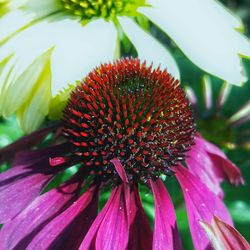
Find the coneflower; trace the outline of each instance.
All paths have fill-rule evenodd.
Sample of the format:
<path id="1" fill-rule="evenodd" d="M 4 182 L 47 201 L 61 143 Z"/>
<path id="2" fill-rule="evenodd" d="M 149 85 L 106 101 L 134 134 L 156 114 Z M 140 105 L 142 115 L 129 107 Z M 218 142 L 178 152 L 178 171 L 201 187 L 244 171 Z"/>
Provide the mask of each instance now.
<path id="1" fill-rule="evenodd" d="M 69 84 L 86 76 L 91 69 L 101 62 L 109 61 L 124 55 L 134 55 L 161 65 L 168 68 L 168 72 L 176 78 L 180 77 L 179 71 L 174 51 L 179 48 L 193 63 L 203 70 L 232 84 L 239 85 L 247 81 L 241 57 L 250 58 L 250 44 L 248 40 L 239 30 L 244 31 L 243 22 L 216 1 L 176 0 L 27 0 L 0 0 L 0 68 L 0 116 L 8 117 L 16 113 L 21 129 L 27 133 L 36 130 L 43 122 L 47 115 L 58 110 L 56 105 L 50 105 Z M 170 46 L 161 43 L 160 39 L 151 35 L 149 28 L 160 31 L 161 36 L 168 36 Z"/>
<path id="2" fill-rule="evenodd" d="M 175 176 L 180 184 L 186 204 L 191 233 L 195 249 L 206 249 L 211 245 L 200 222 L 210 224 L 214 216 L 231 226 L 231 218 L 221 199 L 213 189 L 212 182 L 216 184 L 224 178 L 238 184 L 243 182 L 239 171 L 218 148 L 207 142 L 196 132 L 191 109 L 179 82 L 172 77 L 167 71 L 140 63 L 139 59 L 126 58 L 115 62 L 101 65 L 93 70 L 72 93 L 64 112 L 62 123 L 33 133 L 0 150 L 2 160 L 12 160 L 12 168 L 0 175 L 0 222 L 5 224 L 0 233 L 1 249 L 155 249 L 182 249 L 173 205 L 161 177 Z M 155 222 L 153 233 L 143 209 L 138 188 L 139 185 L 146 185 L 152 190 L 155 204 Z M 56 188 L 41 194 L 49 182 L 60 173 L 75 165 L 79 168 L 77 172 L 67 181 Z M 112 188 L 110 198 L 98 215 L 98 200 L 99 192 L 109 184 Z M 54 136 L 50 145 L 41 149 L 31 149 L 54 130 Z M 211 182 L 206 183 L 207 176 L 211 177 Z"/>

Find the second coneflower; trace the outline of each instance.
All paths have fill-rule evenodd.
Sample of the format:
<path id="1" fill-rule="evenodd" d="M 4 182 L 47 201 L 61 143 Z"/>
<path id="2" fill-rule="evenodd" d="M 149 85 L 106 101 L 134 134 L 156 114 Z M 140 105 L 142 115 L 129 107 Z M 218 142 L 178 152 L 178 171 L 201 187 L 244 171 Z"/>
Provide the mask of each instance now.
<path id="1" fill-rule="evenodd" d="M 220 197 L 221 191 L 219 187 L 220 181 L 225 178 L 237 184 L 242 182 L 240 172 L 217 147 L 209 143 L 196 133 L 190 105 L 178 81 L 173 79 L 166 70 L 154 69 L 136 59 L 123 59 L 111 64 L 104 64 L 93 70 L 73 92 L 64 111 L 64 117 L 61 124 L 35 132 L 0 150 L 0 160 L 13 160 L 12 168 L 0 175 L 0 223 L 4 223 L 0 236 L 2 249 L 140 249 L 181 249 L 181 242 L 178 231 L 173 204 L 162 180 L 162 176 L 175 176 L 180 184 L 185 199 L 192 237 L 195 249 L 205 249 L 211 244 L 200 223 L 210 223 L 214 216 L 232 226 L 231 218 Z M 138 189 L 138 184 L 147 185 L 152 191 L 155 203 L 155 220 L 154 233 L 150 227 L 142 206 Z M 40 194 L 51 180 L 58 174 L 77 164 L 79 170 L 67 181 L 56 188 L 44 193 Z M 98 215 L 98 194 L 107 184 L 112 186 L 110 198 Z M 50 146 L 40 149 L 30 150 L 48 134 L 55 130 L 55 135 Z M 188 150 L 188 159 L 185 158 Z M 216 190 L 212 189 L 214 183 Z M 185 162 L 186 167 L 181 166 Z"/>

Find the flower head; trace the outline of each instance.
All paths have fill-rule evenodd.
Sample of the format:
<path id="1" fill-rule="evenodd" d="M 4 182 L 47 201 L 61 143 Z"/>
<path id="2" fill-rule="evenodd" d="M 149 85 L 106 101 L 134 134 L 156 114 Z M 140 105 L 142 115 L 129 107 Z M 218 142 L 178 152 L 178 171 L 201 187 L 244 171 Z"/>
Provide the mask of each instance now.
<path id="1" fill-rule="evenodd" d="M 157 178 L 162 174 L 170 172 L 170 167 L 184 158 L 184 154 L 193 143 L 194 125 L 191 110 L 178 81 L 173 79 L 167 72 L 159 69 L 154 70 L 150 67 L 146 67 L 146 63 L 140 64 L 139 59 L 125 59 L 112 64 L 105 64 L 91 72 L 72 94 L 64 113 L 64 135 L 74 146 L 72 157 L 84 158 L 85 164 L 91 166 L 90 171 L 113 175 L 116 171 L 110 161 L 115 158 L 119 158 L 129 179 L 136 180 L 140 179 L 144 181 Z"/>
<path id="2" fill-rule="evenodd" d="M 130 58 L 102 65 L 94 69 L 72 93 L 64 112 L 62 123 L 35 132 L 0 150 L 1 160 L 13 159 L 12 168 L 0 175 L 0 222 L 4 224 L 0 234 L 2 249 L 22 248 L 27 249 L 62 249 L 155 249 L 182 249 L 174 209 L 171 199 L 162 181 L 160 176 L 175 176 L 180 184 L 186 204 L 194 246 L 199 250 L 210 246 L 209 240 L 201 226 L 200 221 L 210 223 L 214 215 L 232 226 L 230 216 L 221 199 L 210 185 L 213 181 L 217 186 L 222 179 L 228 177 L 234 183 L 241 178 L 240 171 L 226 157 L 220 150 L 195 133 L 193 117 L 186 98 L 178 82 L 166 70 L 154 69 L 136 59 Z M 153 193 L 155 204 L 155 225 L 153 234 L 143 209 L 138 189 L 139 185 L 146 185 Z M 70 170 L 72 166 L 77 166 L 77 170 L 69 180 L 54 189 L 41 193 L 50 181 L 61 172 Z M 98 214 L 98 196 L 101 189 L 110 184 L 112 188 L 109 200 Z M 30 150 L 48 134 L 56 131 L 48 147 Z M 211 165 L 204 165 L 200 160 L 201 156 Z M 180 165 L 185 161 L 187 168 Z M 213 179 L 207 182 L 207 176 Z M 188 158 L 184 157 L 189 153 Z"/>
<path id="3" fill-rule="evenodd" d="M 140 19 L 145 23 L 151 21 L 170 37 L 191 61 L 206 71 L 234 84 L 240 84 L 246 80 L 239 55 L 249 56 L 249 41 L 236 30 L 242 26 L 240 21 L 215 2 L 196 3 L 196 0 L 182 1 L 171 0 L 145 1 L 126 0 L 90 1 L 53 0 L 49 1 L 28 0 L 17 3 L 10 0 L 12 8 L 0 20 L 1 33 L 0 38 L 1 47 L 0 52 L 0 114 L 6 117 L 16 112 L 21 126 L 25 132 L 29 132 L 39 127 L 44 119 L 55 106 L 53 101 L 60 92 L 70 83 L 83 77 L 96 65 L 101 62 L 110 60 L 121 55 L 124 42 L 134 48 L 140 58 L 163 65 L 168 65 L 168 70 L 175 78 L 179 78 L 179 70 L 174 58 L 164 44 L 164 46 L 140 26 Z M 180 17 L 186 21 L 180 23 Z"/>

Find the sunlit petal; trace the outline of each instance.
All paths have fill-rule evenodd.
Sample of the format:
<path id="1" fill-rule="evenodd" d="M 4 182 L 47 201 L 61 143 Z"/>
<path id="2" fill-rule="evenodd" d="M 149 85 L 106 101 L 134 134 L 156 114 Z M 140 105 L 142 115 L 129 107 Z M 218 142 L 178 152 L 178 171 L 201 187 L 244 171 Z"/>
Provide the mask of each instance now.
<path id="1" fill-rule="evenodd" d="M 198 66 L 204 70 L 221 78 L 233 84 L 239 85 L 247 80 L 239 54 L 250 57 L 250 44 L 235 28 L 240 28 L 240 22 L 214 1 L 206 1 L 190 0 L 186 1 L 180 0 L 160 0 L 156 1 L 147 1 L 153 7 L 140 7 L 139 12 L 143 13 L 171 37 L 185 54 L 189 58 Z"/>
<path id="2" fill-rule="evenodd" d="M 120 17 L 119 20 L 125 32 L 135 47 L 138 53 L 139 58 L 142 60 L 147 60 L 149 63 L 154 62 L 154 64 L 159 64 L 163 67 L 166 67 L 169 73 L 173 75 L 175 78 L 179 79 L 180 75 L 178 67 L 173 57 L 166 47 L 165 47 L 148 33 L 144 31 L 134 22 L 130 19 L 126 17 Z"/>

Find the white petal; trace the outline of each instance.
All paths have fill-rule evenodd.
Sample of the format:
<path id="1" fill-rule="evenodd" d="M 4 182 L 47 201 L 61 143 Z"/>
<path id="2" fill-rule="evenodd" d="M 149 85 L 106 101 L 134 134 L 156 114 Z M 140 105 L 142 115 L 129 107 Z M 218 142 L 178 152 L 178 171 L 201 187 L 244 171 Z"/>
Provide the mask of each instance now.
<path id="1" fill-rule="evenodd" d="M 60 0 L 44 0 L 40 1 L 36 0 L 27 0 L 24 6 L 23 10 L 27 12 L 27 13 L 31 13 L 34 14 L 35 17 L 41 17 L 46 16 L 62 9 L 62 5 L 60 4 Z"/>
<path id="2" fill-rule="evenodd" d="M 96 66 L 100 64 L 114 59 L 114 56 L 116 44 L 117 33 L 114 25 L 103 20 L 95 20 L 84 26 L 77 22 L 73 22 L 69 20 L 62 20 L 57 29 L 61 35 L 61 39 L 58 40 L 52 56 L 52 93 L 54 97 L 59 91 L 66 87 L 70 83 L 75 83 L 76 80 L 80 80 Z"/>
<path id="3" fill-rule="evenodd" d="M 0 36 L 0 42 L 21 28 L 29 23 L 32 19 L 32 15 L 25 15 L 24 12 L 23 12 L 19 10 L 14 10 L 1 17 L 0 22 L 0 31 L 1 29 Z"/>
<path id="4" fill-rule="evenodd" d="M 203 0 L 202 2 L 203 8 L 207 9 L 213 13 L 216 17 L 216 18 L 220 23 L 224 23 L 226 26 L 230 26 L 232 28 L 242 29 L 243 27 L 243 25 L 240 19 L 241 18 L 239 18 L 235 16 L 218 1 L 214 0 Z"/>
<path id="5" fill-rule="evenodd" d="M 13 57 L 13 55 L 8 55 L 10 56 L 7 56 L 1 60 L 0 61 L 0 97 L 1 99 L 1 94 L 3 90 L 5 83 L 6 82 L 8 77 L 10 73 L 12 68 L 13 68 L 14 63 L 12 59 Z M 1 106 L 0 108 L 1 110 Z"/>
<path id="6" fill-rule="evenodd" d="M 37 88 L 39 80 L 44 71 L 44 68 L 47 67 L 50 60 L 52 50 L 49 50 L 42 55 L 37 58 L 31 65 L 27 67 L 21 75 L 14 81 L 9 84 L 8 88 L 4 88 L 1 94 L 0 107 L 0 111 L 4 116 L 8 117 L 19 109 L 23 104 L 27 103 L 27 100 L 31 98 L 32 99 L 35 92 Z M 45 84 L 50 87 L 50 82 Z"/>
<path id="7" fill-rule="evenodd" d="M 39 67 L 31 66 L 41 55 L 53 47 L 56 43 L 57 36 L 56 23 L 49 23 L 45 21 L 28 28 L 14 36 L 0 48 L 0 63 L 4 58 L 8 58 L 10 55 L 14 55 L 10 59 L 4 66 L 3 70 L 0 75 L 0 114 L 7 116 L 11 115 L 14 112 L 27 101 L 26 99 L 32 92 L 38 77 L 43 69 L 43 62 L 38 63 Z"/>
<path id="8" fill-rule="evenodd" d="M 38 57 L 56 44 L 57 31 L 54 23 L 41 22 L 41 23 L 32 26 L 19 33 L 12 38 L 7 42 L 0 48 L 0 61 L 9 56 L 13 54 L 13 57 L 5 68 L 9 70 L 5 72 L 4 77 L 1 73 L 0 80 L 0 86 L 6 90 L 11 85 L 19 84 L 16 81 L 23 73 Z M 0 94 L 4 95 L 3 92 Z"/>
<path id="9" fill-rule="evenodd" d="M 33 87 L 31 95 L 27 98 L 25 104 L 18 110 L 17 115 L 20 126 L 24 132 L 29 133 L 33 131 L 39 127 L 42 123 L 44 119 L 47 115 L 49 111 L 49 107 L 51 99 L 51 80 L 50 59 L 51 51 L 49 51 L 36 60 L 43 64 L 43 69 L 35 83 L 35 86 Z"/>
<path id="10" fill-rule="evenodd" d="M 159 66 L 156 64 L 161 64 L 162 67 L 166 67 L 169 73 L 171 73 L 174 77 L 179 79 L 180 75 L 178 67 L 174 59 L 168 50 L 149 34 L 144 31 L 133 21 L 127 17 L 118 17 L 119 21 L 124 31 L 135 47 L 138 53 L 138 57 L 142 60 L 146 60 L 148 64 L 154 62 L 154 65 Z"/>
<path id="11" fill-rule="evenodd" d="M 23 6 L 27 1 L 28 0 L 9 0 L 8 4 L 8 8 L 11 10 L 19 8 Z"/>
<path id="12" fill-rule="evenodd" d="M 204 70 L 221 78 L 233 84 L 240 84 L 247 80 L 238 54 L 243 54 L 249 57 L 250 51 L 249 52 L 250 44 L 234 28 L 240 28 L 241 24 L 239 20 L 232 15 L 214 1 L 208 0 L 158 0 L 149 2 L 153 7 L 144 7 L 139 9 L 139 12 L 143 13 L 168 34 L 191 60 L 198 66 Z"/>
<path id="13" fill-rule="evenodd" d="M 37 84 L 38 78 L 43 70 L 43 59 L 40 64 L 37 60 L 38 66 L 34 66 L 37 59 L 44 53 L 54 47 L 53 57 L 51 60 L 51 65 L 52 77 L 54 85 L 52 87 L 50 81 L 43 86 L 51 86 L 54 95 L 65 87 L 70 83 L 80 80 L 94 67 L 102 62 L 113 60 L 114 56 L 117 35 L 116 30 L 113 24 L 102 20 L 94 21 L 83 27 L 80 23 L 67 19 L 62 20 L 53 22 L 43 21 L 31 26 L 9 39 L 0 49 L 0 106 L 1 108 L 0 113 L 6 116 L 10 115 L 18 109 L 28 101 L 27 106 L 34 103 L 33 99 L 28 100 L 33 92 L 34 88 Z M 26 121 L 30 116 L 28 111 L 18 112 L 25 118 L 19 119 L 25 121 L 25 125 L 21 125 L 28 129 L 36 126 Z M 49 80 L 45 77 L 43 81 Z M 37 118 L 39 124 L 40 119 Z"/>
<path id="14" fill-rule="evenodd" d="M 0 42 L 5 39 L 12 35 L 19 30 L 29 26 L 31 22 L 39 18 L 48 16 L 49 14 L 54 13 L 60 10 L 61 8 L 60 2 L 57 0 L 42 0 L 44 1 L 30 0 L 27 1 L 23 0 L 12 0 L 9 5 L 10 9 L 14 9 L 0 18 Z M 16 8 L 20 7 L 20 9 Z"/>

